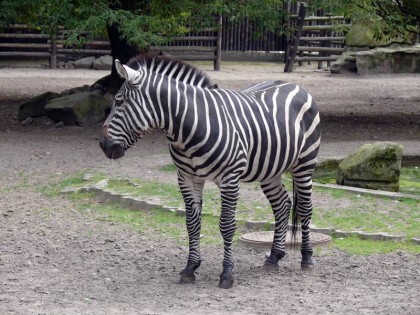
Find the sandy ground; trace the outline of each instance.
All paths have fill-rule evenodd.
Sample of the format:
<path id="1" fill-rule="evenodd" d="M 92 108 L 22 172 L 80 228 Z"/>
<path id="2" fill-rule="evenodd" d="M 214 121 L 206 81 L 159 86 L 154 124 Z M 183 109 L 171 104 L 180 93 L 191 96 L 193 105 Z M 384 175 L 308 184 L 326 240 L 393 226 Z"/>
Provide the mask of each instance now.
<path id="1" fill-rule="evenodd" d="M 99 213 L 75 211 L 73 204 L 63 196 L 50 198 L 37 192 L 39 187 L 54 184 L 66 177 L 81 171 L 94 170 L 125 178 L 155 178 L 162 175 L 157 172 L 158 166 L 169 162 L 165 141 L 157 132 L 145 138 L 129 151 L 126 158 L 118 161 L 108 161 L 100 150 L 96 139 L 100 126 L 89 128 L 69 127 L 57 129 L 45 124 L 46 119 L 37 119 L 33 125 L 24 128 L 15 120 L 17 106 L 22 100 L 46 91 L 59 91 L 84 84 L 90 84 L 108 73 L 99 71 L 29 69 L 0 69 L 0 314 L 184 314 L 190 312 L 204 314 L 420 314 L 420 257 L 399 253 L 366 257 L 350 256 L 335 250 L 317 251 L 317 264 L 314 272 L 306 273 L 299 270 L 300 254 L 289 252 L 277 273 L 264 273 L 261 268 L 265 254 L 235 246 L 235 287 L 227 292 L 216 287 L 221 269 L 222 247 L 210 246 L 203 248 L 203 262 L 194 285 L 178 285 L 178 274 L 186 261 L 186 249 L 169 239 L 152 240 L 148 235 L 139 234 L 124 225 L 101 221 Z M 396 141 L 405 145 L 405 154 L 420 155 L 420 75 L 370 76 L 332 76 L 326 72 L 305 68 L 290 74 L 283 73 L 281 64 L 235 64 L 224 64 L 221 72 L 207 71 L 219 87 L 240 88 L 262 80 L 280 79 L 300 84 L 313 94 L 321 109 L 323 128 L 322 157 L 343 156 L 362 143 L 380 140 Z M 212 69 L 207 65 L 201 65 L 204 70 Z"/>

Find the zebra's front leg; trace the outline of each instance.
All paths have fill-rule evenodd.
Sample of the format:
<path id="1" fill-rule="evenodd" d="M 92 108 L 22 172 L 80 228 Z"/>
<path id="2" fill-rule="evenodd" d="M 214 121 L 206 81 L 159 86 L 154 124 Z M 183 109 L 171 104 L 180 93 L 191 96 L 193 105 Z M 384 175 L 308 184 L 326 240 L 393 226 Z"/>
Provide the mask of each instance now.
<path id="1" fill-rule="evenodd" d="M 220 231 L 224 242 L 224 248 L 223 271 L 220 276 L 219 287 L 221 288 L 228 289 L 232 287 L 234 282 L 233 271 L 234 266 L 232 248 L 232 244 L 236 226 L 236 220 L 235 215 L 237 202 L 239 194 L 239 178 L 234 178 L 228 182 L 220 185 L 221 199 L 221 212 L 219 224 Z"/>
<path id="2" fill-rule="evenodd" d="M 285 255 L 285 243 L 288 226 L 288 221 L 290 213 L 291 201 L 284 187 L 281 182 L 281 178 L 277 179 L 274 179 L 268 182 L 261 183 L 261 187 L 265 195 L 270 202 L 275 219 L 275 228 L 272 246 L 269 258 L 268 257 L 264 263 L 264 270 L 269 271 L 274 271 L 278 269 L 278 263 Z"/>
<path id="3" fill-rule="evenodd" d="M 302 243 L 301 248 L 302 261 L 301 262 L 301 270 L 309 270 L 314 267 L 314 263 L 312 258 L 313 252 L 312 246 L 310 238 L 310 225 L 312 214 L 313 209 L 312 202 L 312 178 L 311 174 L 304 176 L 294 176 L 295 194 L 294 199 L 297 215 L 301 222 Z"/>
<path id="4" fill-rule="evenodd" d="M 202 203 L 202 192 L 204 185 L 204 180 L 196 178 L 187 177 L 179 173 L 178 178 L 179 186 L 184 200 L 186 211 L 186 223 L 189 239 L 189 253 L 186 267 L 180 272 L 180 283 L 194 283 L 196 279 L 195 274 L 196 269 L 200 266 L 201 262 L 200 247 L 201 217 Z"/>

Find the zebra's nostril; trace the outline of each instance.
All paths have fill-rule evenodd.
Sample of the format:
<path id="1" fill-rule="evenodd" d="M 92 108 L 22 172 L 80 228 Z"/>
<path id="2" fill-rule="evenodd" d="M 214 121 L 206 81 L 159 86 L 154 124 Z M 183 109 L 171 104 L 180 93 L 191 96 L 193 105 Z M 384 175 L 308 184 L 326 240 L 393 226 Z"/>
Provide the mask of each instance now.
<path id="1" fill-rule="evenodd" d="M 124 149 L 121 144 L 115 142 L 104 137 L 100 137 L 99 143 L 100 147 L 108 158 L 112 159 L 116 159 L 120 158 L 125 155 L 124 154 Z"/>

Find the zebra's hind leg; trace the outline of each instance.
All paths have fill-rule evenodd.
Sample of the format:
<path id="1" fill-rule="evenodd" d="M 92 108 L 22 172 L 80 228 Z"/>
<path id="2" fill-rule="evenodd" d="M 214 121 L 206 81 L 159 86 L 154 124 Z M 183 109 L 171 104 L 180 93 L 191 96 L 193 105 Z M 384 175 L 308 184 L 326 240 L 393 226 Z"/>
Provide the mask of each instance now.
<path id="1" fill-rule="evenodd" d="M 224 248 L 223 271 L 220 275 L 219 288 L 230 289 L 233 285 L 234 280 L 233 273 L 234 263 L 233 261 L 232 244 L 236 226 L 236 220 L 235 215 L 237 202 L 239 194 L 239 176 L 233 176 L 229 179 L 225 179 L 223 183 L 219 186 L 221 195 L 221 212 L 219 224 L 220 231 L 224 242 Z"/>
<path id="2" fill-rule="evenodd" d="M 184 176 L 178 172 L 178 180 L 180 189 L 184 200 L 186 211 L 186 223 L 189 239 L 189 253 L 186 267 L 180 272 L 180 283 L 194 283 L 196 279 L 195 274 L 196 269 L 200 266 L 201 262 L 200 249 L 201 216 L 202 204 L 202 192 L 204 185 L 204 180 L 197 178 L 192 178 Z"/>
<path id="3" fill-rule="evenodd" d="M 288 221 L 291 205 L 291 200 L 281 182 L 281 178 L 277 178 L 267 182 L 262 182 L 261 187 L 264 193 L 271 205 L 275 219 L 275 228 L 273 242 L 270 255 L 266 260 L 264 264 L 264 270 L 269 271 L 273 271 L 278 269 L 278 261 L 282 259 L 285 255 L 285 243 L 288 226 Z"/>
<path id="4" fill-rule="evenodd" d="M 312 259 L 313 250 L 310 238 L 310 225 L 312 214 L 313 207 L 312 204 L 312 173 L 308 174 L 294 174 L 294 199 L 296 210 L 297 215 L 299 219 L 300 217 L 302 238 L 301 252 L 302 256 L 301 267 L 302 270 L 308 270 L 314 268 L 314 263 Z"/>

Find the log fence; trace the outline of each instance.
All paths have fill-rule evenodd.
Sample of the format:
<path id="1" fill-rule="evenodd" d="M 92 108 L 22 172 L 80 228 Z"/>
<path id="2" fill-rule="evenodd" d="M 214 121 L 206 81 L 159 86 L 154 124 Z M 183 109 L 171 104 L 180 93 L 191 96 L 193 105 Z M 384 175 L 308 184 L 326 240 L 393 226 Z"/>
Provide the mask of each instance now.
<path id="1" fill-rule="evenodd" d="M 318 69 L 323 69 L 323 62 L 327 62 L 328 68 L 331 62 L 337 60 L 340 55 L 344 50 L 345 32 L 350 28 L 350 23 L 342 16 L 305 16 L 307 7 L 305 3 L 301 3 L 298 15 L 294 17 L 294 21 L 295 33 L 290 37 L 288 48 L 286 51 L 284 72 L 293 72 L 293 63 L 297 61 L 300 66 L 305 62 L 311 63 L 313 61 L 318 62 Z"/>
<path id="2" fill-rule="evenodd" d="M 294 14 L 291 18 L 281 22 L 289 28 L 294 30 L 291 35 L 280 34 L 265 32 L 259 37 L 254 37 L 258 27 L 246 19 L 242 21 L 231 22 L 225 17 L 219 17 L 217 27 L 195 32 L 191 32 L 184 36 L 177 37 L 167 44 L 160 46 L 151 46 L 150 53 L 170 55 L 183 60 L 208 60 L 213 61 L 215 71 L 221 69 L 221 51 L 285 51 L 285 72 L 291 72 L 295 61 L 300 65 L 304 62 L 318 62 L 318 68 L 322 68 L 324 61 L 328 64 L 332 61 L 336 60 L 343 50 L 344 36 L 343 30 L 347 29 L 349 25 L 342 16 L 307 16 L 307 6 L 302 2 L 299 6 L 286 0 L 287 7 L 282 8 Z M 111 53 L 109 41 L 98 39 L 89 41 L 79 48 L 71 47 L 65 45 L 63 29 L 59 31 L 54 37 L 32 29 L 28 29 L 25 25 L 15 24 L 3 29 L 3 33 L 0 33 L 0 58 L 49 58 L 51 67 L 56 67 L 57 59 L 76 59 L 76 57 L 105 55 Z M 300 12 L 301 8 L 304 12 Z"/>

